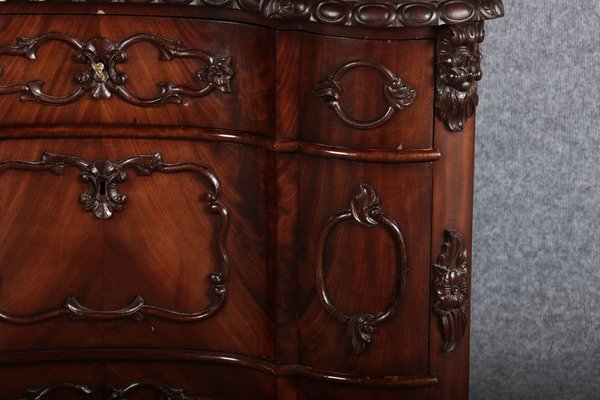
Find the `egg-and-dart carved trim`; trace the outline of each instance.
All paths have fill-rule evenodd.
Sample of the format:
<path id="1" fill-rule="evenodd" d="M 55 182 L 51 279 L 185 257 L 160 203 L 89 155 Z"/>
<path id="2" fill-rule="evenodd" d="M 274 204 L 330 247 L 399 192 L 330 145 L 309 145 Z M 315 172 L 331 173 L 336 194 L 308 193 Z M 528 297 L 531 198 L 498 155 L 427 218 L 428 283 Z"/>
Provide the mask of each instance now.
<path id="1" fill-rule="evenodd" d="M 380 28 L 415 27 L 458 24 L 498 18 L 504 16 L 504 8 L 502 0 L 450 0 L 436 1 L 432 0 L 376 1 L 326 0 L 103 0 L 102 3 L 119 3 L 144 4 L 155 3 L 200 6 L 208 6 L 217 8 L 240 9 L 271 18 L 313 21 L 312 23 Z M 83 2 L 92 3 L 98 0 L 78 0 Z"/>
<path id="2" fill-rule="evenodd" d="M 201 50 L 182 47 L 180 40 L 171 40 L 147 33 L 137 33 L 129 36 L 116 43 L 104 38 L 94 38 L 86 43 L 67 33 L 61 32 L 48 32 L 35 37 L 19 37 L 15 46 L 0 46 L 0 55 L 21 56 L 34 61 L 37 57 L 37 52 L 39 48 L 52 41 L 58 41 L 68 44 L 76 50 L 72 58 L 74 63 L 85 65 L 85 69 L 74 76 L 78 86 L 68 94 L 56 96 L 47 94 L 43 90 L 44 82 L 37 80 L 0 86 L 0 95 L 21 93 L 20 101 L 33 101 L 48 105 L 65 105 L 75 102 L 89 92 L 94 99 L 107 99 L 114 94 L 129 103 L 138 106 L 158 106 L 167 103 L 181 103 L 183 97 L 201 97 L 207 95 L 216 89 L 223 93 L 231 93 L 230 81 L 233 75 L 232 57 L 214 57 Z M 182 86 L 169 82 L 158 83 L 158 93 L 151 97 L 139 97 L 129 91 L 126 86 L 129 76 L 125 73 L 116 70 L 117 65 L 127 61 L 126 49 L 142 42 L 152 44 L 159 52 L 159 59 L 164 62 L 177 58 L 185 58 L 198 60 L 202 66 L 196 73 L 195 78 L 199 86 Z"/>
<path id="3" fill-rule="evenodd" d="M 208 275 L 208 279 L 211 285 L 211 304 L 201 311 L 190 313 L 169 310 L 146 303 L 141 295 L 136 296 L 130 305 L 118 310 L 104 311 L 96 311 L 83 306 L 76 297 L 70 295 L 62 307 L 32 314 L 12 314 L 0 309 L 0 321 L 16 324 L 29 324 L 65 316 L 75 320 L 99 320 L 132 319 L 139 320 L 148 315 L 180 322 L 197 321 L 208 318 L 215 314 L 225 302 L 227 293 L 226 284 L 229 274 L 229 259 L 225 247 L 225 241 L 228 229 L 228 210 L 219 200 L 220 185 L 216 175 L 205 166 L 195 163 L 164 163 L 160 153 L 130 157 L 116 162 L 101 160 L 89 163 L 76 156 L 44 152 L 40 161 L 26 161 L 16 160 L 0 161 L 0 172 L 11 169 L 30 171 L 48 171 L 60 175 L 66 167 L 74 167 L 81 170 L 80 179 L 89 186 L 86 191 L 80 198 L 86 209 L 94 212 L 98 218 L 106 217 L 107 213 L 120 209 L 125 201 L 125 196 L 117 192 L 115 184 L 125 182 L 127 169 L 132 169 L 142 176 L 148 176 L 155 172 L 160 173 L 193 173 L 205 179 L 208 183 L 210 188 L 206 196 L 209 212 L 220 217 L 220 221 L 216 241 L 216 249 L 219 261 L 218 269 Z"/>
<path id="4" fill-rule="evenodd" d="M 322 99 L 336 114 L 344 123 L 353 128 L 366 130 L 369 129 L 374 129 L 383 125 L 391 118 L 395 111 L 401 111 L 408 107 L 414 102 L 416 95 L 415 90 L 406 84 L 388 68 L 373 60 L 365 59 L 360 59 L 347 62 L 340 67 L 331 75 L 326 77 L 320 81 L 314 89 L 314 93 Z M 367 121 L 363 121 L 355 119 L 347 115 L 340 105 L 340 99 L 343 93 L 341 81 L 346 74 L 351 71 L 360 68 L 368 68 L 373 69 L 380 73 L 384 78 L 385 82 L 382 89 L 383 95 L 388 104 L 388 108 L 380 117 Z"/>
<path id="5" fill-rule="evenodd" d="M 483 23 L 472 23 L 463 25 L 443 27 L 438 34 L 437 45 L 437 69 L 435 106 L 437 115 L 447 126 L 452 131 L 461 133 L 464 129 L 464 124 L 466 120 L 474 115 L 478 103 L 477 82 L 482 78 L 481 63 L 482 56 L 479 50 L 479 45 L 484 39 L 484 32 Z"/>
<path id="6" fill-rule="evenodd" d="M 384 214 L 377 196 L 373 188 L 367 184 L 362 183 L 360 187 L 360 192 L 352 199 L 350 209 L 341 212 L 329 218 L 320 233 L 316 248 L 316 283 L 321 302 L 327 311 L 338 321 L 347 325 L 348 334 L 355 354 L 359 354 L 365 351 L 367 346 L 372 340 L 372 336 L 380 325 L 391 317 L 394 311 L 399 294 L 405 284 L 407 271 L 406 252 L 403 237 L 399 226 L 395 220 Z M 398 253 L 392 294 L 386 307 L 381 312 L 374 314 L 367 312 L 346 312 L 337 308 L 330 299 L 326 287 L 326 273 L 324 265 L 324 253 L 328 237 L 339 224 L 352 221 L 364 227 L 369 228 L 376 226 L 381 226 L 389 232 L 395 241 Z"/>
<path id="7" fill-rule="evenodd" d="M 439 319 L 443 341 L 442 348 L 446 353 L 455 349 L 459 344 L 466 331 L 468 320 L 467 312 L 469 296 L 468 275 L 469 268 L 468 261 L 468 253 L 464 243 L 464 239 L 461 233 L 455 230 L 449 229 L 444 232 L 444 240 L 440 254 L 433 266 L 433 290 L 435 301 L 433 308 Z"/>
<path id="8" fill-rule="evenodd" d="M 129 396 L 138 391 L 154 393 L 156 399 L 165 400 L 213 400 L 207 397 L 191 397 L 187 396 L 183 389 L 176 389 L 156 381 L 145 380 L 140 382 L 134 382 L 120 388 L 107 384 L 95 389 L 87 385 L 70 382 L 56 382 L 30 390 L 25 390 L 23 396 L 20 400 L 42 400 L 53 399 L 58 392 L 67 391 L 77 394 L 82 398 L 88 399 L 109 400 L 115 399 L 126 400 Z"/>

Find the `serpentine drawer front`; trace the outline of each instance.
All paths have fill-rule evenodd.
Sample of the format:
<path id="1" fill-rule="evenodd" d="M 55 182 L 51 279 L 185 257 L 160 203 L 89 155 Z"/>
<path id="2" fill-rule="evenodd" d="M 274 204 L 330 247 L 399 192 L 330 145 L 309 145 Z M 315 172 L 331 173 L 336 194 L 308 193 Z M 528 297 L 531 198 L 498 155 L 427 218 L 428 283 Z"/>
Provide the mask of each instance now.
<path id="1" fill-rule="evenodd" d="M 468 399 L 468 369 L 473 138 L 484 20 L 503 16 L 502 0 L 416 0 L 393 3 L 334 0 L 224 0 L 162 1 L 154 2 L 6 2 L 0 4 L 0 278 L 0 400 L 33 399 L 348 399 Z"/>

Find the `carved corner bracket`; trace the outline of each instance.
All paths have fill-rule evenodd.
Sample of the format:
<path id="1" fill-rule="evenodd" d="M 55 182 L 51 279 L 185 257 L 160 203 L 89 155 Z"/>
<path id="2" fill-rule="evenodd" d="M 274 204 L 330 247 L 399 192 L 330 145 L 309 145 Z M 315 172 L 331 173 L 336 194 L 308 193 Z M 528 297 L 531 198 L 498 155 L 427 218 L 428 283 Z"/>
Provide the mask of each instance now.
<path id="1" fill-rule="evenodd" d="M 21 93 L 21 101 L 33 101 L 48 105 L 66 105 L 76 101 L 89 92 L 94 99 L 106 99 L 115 94 L 128 103 L 138 106 L 156 106 L 168 103 L 181 103 L 183 97 L 203 97 L 215 90 L 225 93 L 231 93 L 230 81 L 233 75 L 232 57 L 214 57 L 202 50 L 183 48 L 179 40 L 171 40 L 147 33 L 137 33 L 127 37 L 116 43 L 103 38 L 97 38 L 84 42 L 69 34 L 62 32 L 48 32 L 35 37 L 19 37 L 15 46 L 0 46 L 0 55 L 19 56 L 33 60 L 37 58 L 37 50 L 48 42 L 59 41 L 74 47 L 73 62 L 86 65 L 84 70 L 76 74 L 75 79 L 78 85 L 71 93 L 57 96 L 48 94 L 43 91 L 44 82 L 37 80 L 0 86 L 0 95 Z M 180 86 L 170 82 L 157 83 L 158 91 L 156 95 L 146 98 L 137 96 L 129 91 L 126 86 L 129 76 L 117 70 L 117 65 L 127 61 L 126 49 L 142 42 L 151 43 L 159 52 L 159 59 L 164 62 L 177 58 L 188 58 L 198 60 L 202 66 L 195 75 L 198 86 Z"/>
<path id="2" fill-rule="evenodd" d="M 88 185 L 87 190 L 79 197 L 85 209 L 94 213 L 96 217 L 102 219 L 109 218 L 113 212 L 121 209 L 127 197 L 117 191 L 116 185 L 126 180 L 126 170 L 132 169 L 142 176 L 148 176 L 155 172 L 166 173 L 194 173 L 208 181 L 209 190 L 206 196 L 209 212 L 220 217 L 220 222 L 216 236 L 216 251 L 219 261 L 219 269 L 210 273 L 208 277 L 211 287 L 211 301 L 207 307 L 197 312 L 190 313 L 170 310 L 147 304 L 142 296 L 138 295 L 128 306 L 118 310 L 98 311 L 83 306 L 75 296 L 68 297 L 62 307 L 32 314 L 13 314 L 0 310 L 0 321 L 16 324 L 30 324 L 63 316 L 67 316 L 74 320 L 104 320 L 127 319 L 141 320 L 146 315 L 182 322 L 199 321 L 210 317 L 216 313 L 224 303 L 227 295 L 226 282 L 229 275 L 229 259 L 225 246 L 229 220 L 227 208 L 219 201 L 220 184 L 214 173 L 205 166 L 195 163 L 164 163 L 160 153 L 135 156 L 114 162 L 107 160 L 99 160 L 89 163 L 77 156 L 44 152 L 40 161 L 28 161 L 14 160 L 0 161 L 0 172 L 10 169 L 30 171 L 50 171 L 55 174 L 62 174 L 65 167 L 74 167 L 81 170 L 80 179 Z"/>
<path id="3" fill-rule="evenodd" d="M 437 44 L 437 67 L 435 107 L 438 118 L 446 123 L 449 130 L 456 132 L 462 132 L 466 120 L 475 114 L 476 107 L 478 103 L 477 82 L 482 78 L 481 63 L 482 56 L 479 50 L 479 45 L 484 39 L 484 29 L 483 22 L 446 26 L 439 29 Z"/>
<path id="4" fill-rule="evenodd" d="M 96 390 L 86 385 L 69 382 L 59 382 L 33 389 L 25 391 L 23 395 L 24 400 L 43 400 L 55 398 L 55 394 L 67 391 L 77 395 L 81 398 L 123 399 L 126 399 L 135 392 L 153 392 L 157 398 L 165 400 L 212 400 L 206 397 L 188 397 L 185 393 L 183 389 L 176 389 L 159 382 L 147 380 L 145 381 L 131 383 L 122 388 L 118 388 L 111 385 L 104 385 Z"/>
<path id="5" fill-rule="evenodd" d="M 403 83 L 401 79 L 388 68 L 373 60 L 361 59 L 348 62 L 344 64 L 331 75 L 326 77 L 319 82 L 314 89 L 314 93 L 330 108 L 334 110 L 335 114 L 346 124 L 353 128 L 366 130 L 369 129 L 374 129 L 383 125 L 391 118 L 395 111 L 401 111 L 408 107 L 414 102 L 416 95 L 415 90 L 409 86 Z M 349 72 L 360 68 L 370 68 L 375 70 L 383 76 L 385 80 L 382 90 L 384 98 L 388 104 L 388 108 L 380 117 L 367 121 L 363 121 L 352 118 L 343 110 L 340 104 L 340 100 L 343 92 L 341 82 L 342 78 Z"/>
<path id="6" fill-rule="evenodd" d="M 352 199 L 350 209 L 341 212 L 331 217 L 322 229 L 317 244 L 315 266 L 316 264 L 316 283 L 321 302 L 325 308 L 336 320 L 347 325 L 348 334 L 355 354 L 359 354 L 365 351 L 367 346 L 372 340 L 372 336 L 377 330 L 378 326 L 390 318 L 394 311 L 398 296 L 405 283 L 407 271 L 406 252 L 403 237 L 399 226 L 394 219 L 384 214 L 377 196 L 373 188 L 366 184 L 360 184 L 360 192 Z M 398 254 L 395 272 L 393 292 L 385 309 L 376 314 L 365 312 L 346 312 L 339 309 L 335 306 L 329 297 L 326 286 L 326 273 L 323 260 L 327 240 L 332 231 L 340 224 L 345 222 L 355 222 L 366 228 L 381 226 L 388 231 L 396 243 Z"/>
<path id="7" fill-rule="evenodd" d="M 468 253 L 464 243 L 464 239 L 461 233 L 455 230 L 445 230 L 444 235 L 444 241 L 442 245 L 441 253 L 433 266 L 433 290 L 435 301 L 433 308 L 439 319 L 443 341 L 442 348 L 446 353 L 454 350 L 459 344 L 466 331 L 468 320 L 467 312 L 469 296 L 468 275 L 469 268 L 468 261 Z"/>

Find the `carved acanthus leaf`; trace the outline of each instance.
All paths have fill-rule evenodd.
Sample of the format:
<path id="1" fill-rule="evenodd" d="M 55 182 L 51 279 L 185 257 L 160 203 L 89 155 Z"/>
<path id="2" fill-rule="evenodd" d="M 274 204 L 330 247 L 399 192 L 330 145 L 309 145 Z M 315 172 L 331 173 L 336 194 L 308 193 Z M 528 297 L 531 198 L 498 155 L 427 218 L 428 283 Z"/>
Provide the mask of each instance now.
<path id="1" fill-rule="evenodd" d="M 468 322 L 467 312 L 469 296 L 468 275 L 469 270 L 468 261 L 468 255 L 462 234 L 455 230 L 445 230 L 444 235 L 444 241 L 441 252 L 433 267 L 433 292 L 435 297 L 434 310 L 439 317 L 443 340 L 442 350 L 449 353 L 457 347 L 465 333 Z"/>

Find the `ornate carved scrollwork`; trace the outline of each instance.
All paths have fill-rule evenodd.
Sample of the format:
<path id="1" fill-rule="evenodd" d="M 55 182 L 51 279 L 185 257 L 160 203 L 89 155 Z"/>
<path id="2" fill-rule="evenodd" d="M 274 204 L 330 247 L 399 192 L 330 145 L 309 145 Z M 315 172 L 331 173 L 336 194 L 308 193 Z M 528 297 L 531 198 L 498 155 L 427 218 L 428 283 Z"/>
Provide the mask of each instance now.
<path id="1" fill-rule="evenodd" d="M 468 255 L 462 234 L 455 230 L 445 230 L 444 235 L 444 241 L 441 252 L 433 267 L 433 290 L 435 301 L 433 308 L 439 318 L 443 340 L 442 350 L 449 353 L 457 347 L 465 333 L 468 322 L 467 312 L 469 295 L 468 279 Z"/>
<path id="2" fill-rule="evenodd" d="M 440 29 L 438 37 L 437 54 L 437 74 L 435 107 L 439 118 L 446 123 L 450 130 L 456 132 L 463 131 L 465 121 L 474 115 L 478 102 L 477 87 L 477 81 L 481 80 L 482 74 L 480 64 L 482 56 L 479 50 L 479 45 L 484 39 L 483 23 L 473 23 L 464 25 L 448 26 Z"/>
<path id="3" fill-rule="evenodd" d="M 307 19 L 323 23 L 342 25 L 379 27 L 429 26 L 464 23 L 496 18 L 503 16 L 504 12 L 502 0 L 458 0 L 432 1 L 360 1 L 338 0 L 268 0 L 260 2 L 260 12 L 265 16 L 270 17 Z M 252 10 L 252 2 L 245 1 L 240 3 L 240 9 L 242 3 Z"/>
<path id="4" fill-rule="evenodd" d="M 328 76 L 319 82 L 314 91 L 336 114 L 341 119 L 348 125 L 354 128 L 361 129 L 373 129 L 382 126 L 391 118 L 395 111 L 399 111 L 403 110 L 414 102 L 416 95 L 415 90 L 406 84 L 388 68 L 373 60 L 361 59 L 348 62 L 337 69 L 333 75 Z M 374 69 L 380 73 L 386 80 L 383 87 L 383 94 L 388 104 L 388 109 L 378 118 L 368 121 L 361 121 L 350 117 L 343 110 L 340 104 L 340 99 L 343 92 L 341 84 L 342 78 L 350 71 L 359 68 L 369 68 Z"/>
<path id="5" fill-rule="evenodd" d="M 69 34 L 61 32 L 48 32 L 33 38 L 19 37 L 15 46 L 0 46 L 0 55 L 22 56 L 32 60 L 37 59 L 36 51 L 48 42 L 61 41 L 76 49 L 73 59 L 75 63 L 87 65 L 84 70 L 76 74 L 75 79 L 78 85 L 71 93 L 58 96 L 49 95 L 43 91 L 44 82 L 37 80 L 21 83 L 0 86 L 0 95 L 20 93 L 22 101 L 32 101 L 49 105 L 65 105 L 76 101 L 88 92 L 96 99 L 106 99 L 114 94 L 131 104 L 138 106 L 156 106 L 168 103 L 181 103 L 183 97 L 201 97 L 207 95 L 216 89 L 224 93 L 231 93 L 230 81 L 233 75 L 232 62 L 231 57 L 214 57 L 201 50 L 183 48 L 180 41 L 166 39 L 149 33 L 137 33 L 127 37 L 117 43 L 112 42 L 104 38 L 97 38 L 84 42 Z M 127 88 L 128 75 L 116 69 L 117 65 L 127 60 L 126 48 L 143 42 L 149 43 L 158 49 L 160 60 L 167 61 L 177 58 L 187 58 L 199 60 L 202 66 L 197 72 L 195 77 L 198 83 L 196 87 L 180 86 L 170 82 L 158 84 L 158 93 L 151 97 L 145 98 L 134 95 Z"/>
<path id="6" fill-rule="evenodd" d="M 131 383 L 121 389 L 111 385 L 104 385 L 97 389 L 93 389 L 86 385 L 69 382 L 59 382 L 43 386 L 39 388 L 25 391 L 22 400 L 44 400 L 56 398 L 54 395 L 62 391 L 69 391 L 78 395 L 82 398 L 126 400 L 129 396 L 138 391 L 143 392 L 149 392 L 154 394 L 156 399 L 167 400 L 212 400 L 206 397 L 188 397 L 185 393 L 183 389 L 176 389 L 159 382 L 147 380 L 145 381 Z"/>
<path id="7" fill-rule="evenodd" d="M 220 216 L 220 223 L 217 234 L 216 245 L 220 269 L 209 274 L 208 278 L 212 287 L 210 305 L 201 311 L 190 313 L 169 310 L 155 306 L 146 304 L 143 297 L 139 295 L 125 308 L 109 311 L 96 311 L 83 306 L 75 296 L 70 296 L 62 307 L 39 313 L 21 315 L 0 311 L 0 321 L 17 324 L 29 324 L 63 316 L 79 320 L 99 320 L 130 319 L 141 320 L 146 314 L 170 320 L 185 322 L 205 319 L 215 314 L 224 303 L 227 295 L 226 284 L 229 273 L 229 260 L 225 247 L 225 241 L 228 228 L 228 210 L 219 200 L 220 184 L 214 173 L 205 166 L 195 163 L 164 163 L 160 153 L 130 157 L 116 162 L 101 160 L 89 163 L 76 156 L 45 152 L 40 161 L 30 161 L 12 160 L 0 162 L 0 172 L 9 169 L 32 171 L 49 171 L 61 175 L 65 167 L 75 167 L 82 171 L 80 177 L 82 181 L 88 184 L 88 189 L 79 197 L 86 209 L 93 212 L 99 218 L 109 218 L 113 211 L 119 210 L 125 201 L 125 196 L 117 192 L 115 184 L 125 182 L 127 169 L 134 169 L 139 175 L 148 176 L 155 172 L 164 173 L 194 173 L 204 178 L 208 183 L 210 188 L 207 194 L 207 201 L 210 213 Z"/>
<path id="8" fill-rule="evenodd" d="M 317 288 L 322 304 L 331 315 L 340 322 L 347 325 L 348 331 L 355 354 L 359 354 L 365 351 L 367 346 L 372 340 L 372 334 L 376 332 L 378 326 L 390 318 L 395 308 L 398 296 L 405 283 L 407 270 L 406 261 L 406 252 L 403 238 L 400 228 L 394 219 L 384 214 L 374 189 L 366 184 L 360 184 L 360 193 L 353 198 L 350 209 L 341 212 L 331 217 L 322 229 L 317 243 L 316 260 L 316 280 Z M 326 272 L 323 263 L 324 253 L 327 240 L 334 228 L 340 224 L 349 221 L 353 221 L 368 229 L 377 226 L 382 226 L 391 234 L 397 246 L 398 256 L 395 272 L 393 292 L 385 309 L 376 314 L 365 312 L 346 312 L 339 309 L 334 305 L 329 297 L 326 287 Z"/>

